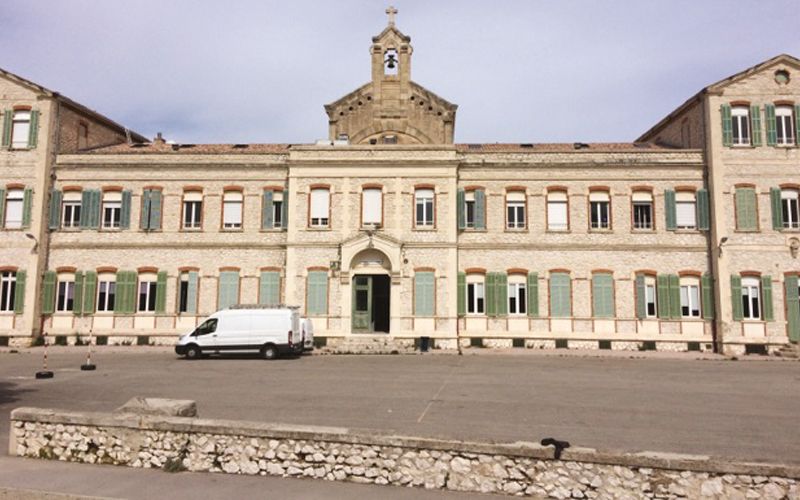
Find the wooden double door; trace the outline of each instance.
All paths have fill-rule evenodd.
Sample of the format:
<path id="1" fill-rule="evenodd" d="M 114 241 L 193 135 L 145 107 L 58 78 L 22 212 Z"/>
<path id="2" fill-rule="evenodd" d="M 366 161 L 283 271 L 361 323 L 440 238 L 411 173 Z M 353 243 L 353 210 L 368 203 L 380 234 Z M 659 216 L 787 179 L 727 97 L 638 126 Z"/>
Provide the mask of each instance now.
<path id="1" fill-rule="evenodd" d="M 368 333 L 381 332 L 388 333 L 390 326 L 390 288 L 391 284 L 389 275 L 357 275 L 352 278 L 352 332 L 357 333 Z"/>

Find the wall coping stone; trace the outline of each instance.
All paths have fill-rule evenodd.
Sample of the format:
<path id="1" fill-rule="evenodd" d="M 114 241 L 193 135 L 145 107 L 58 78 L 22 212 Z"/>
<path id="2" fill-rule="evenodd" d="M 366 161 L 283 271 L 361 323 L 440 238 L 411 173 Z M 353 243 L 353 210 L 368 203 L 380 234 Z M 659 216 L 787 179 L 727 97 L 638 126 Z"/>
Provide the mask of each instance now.
<path id="1" fill-rule="evenodd" d="M 538 443 L 519 441 L 512 443 L 478 442 L 407 436 L 372 430 L 337 427 L 280 424 L 230 420 L 164 416 L 138 415 L 126 413 L 79 412 L 27 407 L 13 409 L 10 416 L 12 434 L 15 421 L 25 422 L 194 433 L 332 442 L 363 445 L 371 445 L 508 456 L 554 461 L 552 448 L 542 446 Z M 741 474 L 771 476 L 800 479 L 800 465 L 756 462 L 744 462 L 709 456 L 645 451 L 630 453 L 597 450 L 592 448 L 573 447 L 563 450 L 560 460 L 632 467 L 691 471 L 724 474 Z M 9 447 L 14 446 L 13 435 Z M 16 450 L 9 450 L 13 456 Z"/>

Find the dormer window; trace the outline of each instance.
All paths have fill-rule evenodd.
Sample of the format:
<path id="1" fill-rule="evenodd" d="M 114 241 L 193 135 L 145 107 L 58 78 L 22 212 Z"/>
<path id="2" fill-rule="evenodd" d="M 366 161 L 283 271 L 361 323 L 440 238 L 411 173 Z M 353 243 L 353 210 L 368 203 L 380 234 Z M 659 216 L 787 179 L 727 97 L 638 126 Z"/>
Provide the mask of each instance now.
<path id="1" fill-rule="evenodd" d="M 734 106 L 731 108 L 732 132 L 733 145 L 751 145 L 750 123 L 749 110 L 747 106 Z"/>

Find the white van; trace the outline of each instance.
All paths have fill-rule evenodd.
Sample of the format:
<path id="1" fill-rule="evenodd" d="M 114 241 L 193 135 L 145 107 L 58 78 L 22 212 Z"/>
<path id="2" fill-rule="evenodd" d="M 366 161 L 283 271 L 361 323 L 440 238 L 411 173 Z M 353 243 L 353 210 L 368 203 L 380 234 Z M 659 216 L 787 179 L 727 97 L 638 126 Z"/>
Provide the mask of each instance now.
<path id="1" fill-rule="evenodd" d="M 191 332 L 181 336 L 175 348 L 176 353 L 190 359 L 196 359 L 204 354 L 230 352 L 258 351 L 266 359 L 274 359 L 283 354 L 301 354 L 304 348 L 298 307 L 277 307 L 237 305 L 213 314 Z"/>
<path id="2" fill-rule="evenodd" d="M 312 351 L 314 348 L 314 330 L 312 321 L 308 318 L 301 318 L 301 326 L 303 342 L 303 351 Z"/>

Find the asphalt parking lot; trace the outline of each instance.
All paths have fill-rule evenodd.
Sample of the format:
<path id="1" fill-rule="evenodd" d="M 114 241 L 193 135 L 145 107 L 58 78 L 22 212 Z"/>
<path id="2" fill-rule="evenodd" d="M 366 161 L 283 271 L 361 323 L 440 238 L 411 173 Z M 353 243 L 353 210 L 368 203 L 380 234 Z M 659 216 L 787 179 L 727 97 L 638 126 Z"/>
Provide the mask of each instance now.
<path id="1" fill-rule="evenodd" d="M 13 407 L 28 406 L 108 412 L 136 395 L 197 400 L 200 417 L 339 426 L 395 432 L 410 435 L 507 442 L 534 441 L 550 436 L 570 441 L 573 445 L 628 451 L 647 450 L 722 456 L 746 460 L 800 463 L 800 366 L 799 362 L 559 357 L 521 354 L 517 355 L 313 356 L 273 361 L 250 358 L 214 358 L 195 361 L 181 360 L 166 348 L 138 348 L 96 353 L 97 372 L 79 371 L 85 355 L 77 349 L 50 350 L 50 367 L 56 372 L 53 380 L 35 380 L 33 374 L 41 368 L 41 351 L 0 354 L 0 451 L 7 453 L 8 414 Z"/>

